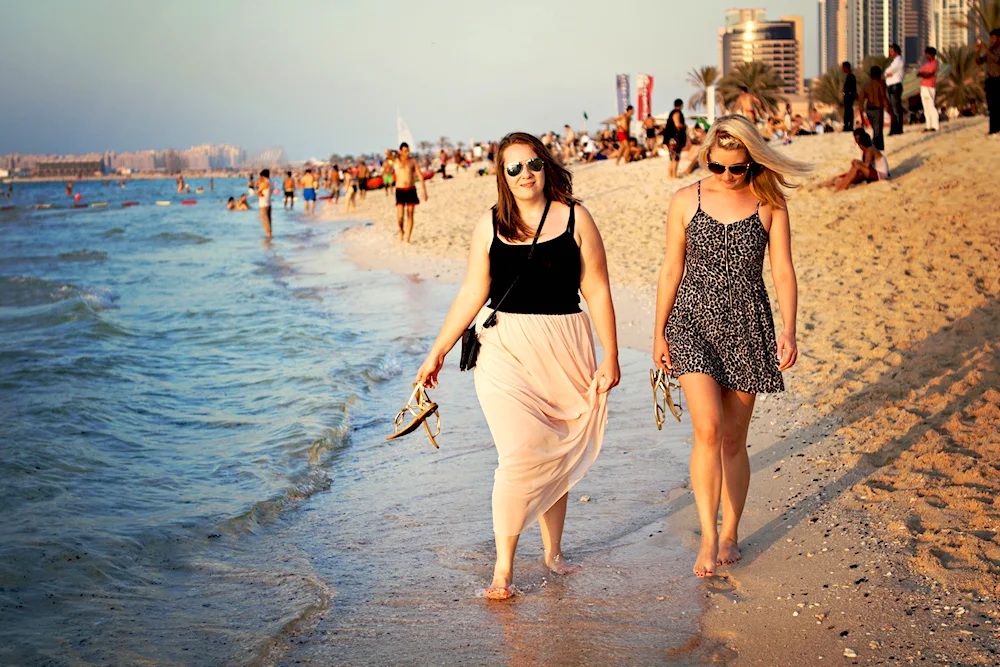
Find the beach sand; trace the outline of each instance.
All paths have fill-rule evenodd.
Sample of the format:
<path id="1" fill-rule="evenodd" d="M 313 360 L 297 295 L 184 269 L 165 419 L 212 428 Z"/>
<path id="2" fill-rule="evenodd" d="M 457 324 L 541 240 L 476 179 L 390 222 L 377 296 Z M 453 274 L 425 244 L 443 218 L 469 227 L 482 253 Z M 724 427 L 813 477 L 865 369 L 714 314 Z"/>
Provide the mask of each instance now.
<path id="1" fill-rule="evenodd" d="M 986 140 L 983 118 L 947 122 L 940 133 L 924 134 L 917 128 L 885 140 L 893 179 L 835 194 L 815 186 L 844 168 L 858 153 L 849 134 L 798 138 L 782 150 L 817 167 L 789 203 L 799 287 L 799 363 L 786 375 L 787 393 L 758 399 L 749 442 L 753 477 L 742 528 L 743 563 L 720 569 L 720 576 L 689 587 L 705 604 L 700 634 L 662 658 L 681 664 L 705 661 L 752 665 L 811 665 L 834 659 L 856 664 L 1000 664 L 1000 397 L 997 347 L 1000 330 L 1000 216 L 991 184 L 998 144 Z M 646 352 L 650 346 L 656 278 L 663 252 L 665 216 L 674 185 L 666 180 L 667 161 L 656 159 L 616 167 L 608 162 L 576 167 L 574 190 L 596 219 L 607 246 L 622 345 Z M 364 268 L 385 268 L 447 283 L 460 282 L 473 221 L 495 201 L 495 180 L 469 172 L 448 181 L 429 181 L 429 201 L 420 203 L 412 246 L 397 243 L 394 208 L 381 192 L 371 192 L 356 216 L 373 222 L 345 232 L 351 259 Z M 691 494 L 682 489 L 663 508 L 663 536 L 631 549 L 630 556 L 643 562 L 669 543 L 697 547 L 698 528 Z M 764 267 L 777 325 L 781 326 L 768 269 Z M 339 206 L 322 211 L 326 219 L 341 219 Z M 558 624 L 561 610 L 547 609 L 546 620 Z M 649 627 L 647 646 L 656 644 L 654 626 Z"/>

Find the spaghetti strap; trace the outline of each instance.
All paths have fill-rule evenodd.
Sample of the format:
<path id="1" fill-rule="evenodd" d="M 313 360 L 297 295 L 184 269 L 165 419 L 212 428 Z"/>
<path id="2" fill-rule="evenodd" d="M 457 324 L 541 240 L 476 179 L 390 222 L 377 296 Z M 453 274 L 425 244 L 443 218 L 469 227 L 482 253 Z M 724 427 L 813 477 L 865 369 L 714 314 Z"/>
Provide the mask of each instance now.
<path id="1" fill-rule="evenodd" d="M 493 235 L 493 239 L 496 240 L 498 236 L 498 226 L 496 214 L 496 209 L 494 206 L 492 209 L 492 217 Z"/>
<path id="2" fill-rule="evenodd" d="M 566 233 L 572 236 L 574 234 L 575 226 L 575 202 L 570 204 L 570 212 L 567 227 Z"/>
<path id="3" fill-rule="evenodd" d="M 698 205 L 699 210 L 701 207 L 701 181 L 700 179 L 697 183 Z"/>

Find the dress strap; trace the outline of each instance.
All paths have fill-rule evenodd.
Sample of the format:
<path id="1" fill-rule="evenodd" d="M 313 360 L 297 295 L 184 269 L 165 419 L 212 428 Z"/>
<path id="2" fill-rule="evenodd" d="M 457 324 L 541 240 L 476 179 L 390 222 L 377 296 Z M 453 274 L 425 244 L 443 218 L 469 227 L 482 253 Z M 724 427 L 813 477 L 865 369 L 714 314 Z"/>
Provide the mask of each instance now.
<path id="1" fill-rule="evenodd" d="M 698 204 L 699 210 L 701 207 L 701 180 L 699 180 L 697 184 Z"/>
<path id="2" fill-rule="evenodd" d="M 566 233 L 572 236 L 574 234 L 575 226 L 575 202 L 570 204 L 570 212 L 568 221 Z"/>
<path id="3" fill-rule="evenodd" d="M 493 235 L 493 239 L 496 240 L 498 236 L 498 227 L 496 207 L 494 206 L 492 209 L 492 217 Z"/>

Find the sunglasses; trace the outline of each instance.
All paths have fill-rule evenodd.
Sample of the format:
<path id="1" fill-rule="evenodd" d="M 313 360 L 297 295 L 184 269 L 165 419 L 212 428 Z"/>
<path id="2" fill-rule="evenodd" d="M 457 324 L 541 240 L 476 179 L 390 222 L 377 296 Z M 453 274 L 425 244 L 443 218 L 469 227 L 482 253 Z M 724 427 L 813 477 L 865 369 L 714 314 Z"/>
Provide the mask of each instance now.
<path id="1" fill-rule="evenodd" d="M 749 172 L 754 163 L 751 162 L 726 166 L 715 162 L 709 162 L 707 167 L 710 172 L 717 175 L 721 175 L 728 170 L 733 176 L 742 176 Z"/>
<path id="2" fill-rule="evenodd" d="M 519 175 L 522 171 L 524 164 L 533 172 L 541 172 L 544 168 L 544 159 L 537 157 L 521 162 L 507 163 L 505 169 L 508 176 L 513 178 Z"/>
<path id="3" fill-rule="evenodd" d="M 662 430 L 662 426 L 666 419 L 667 412 L 673 415 L 679 423 L 683 412 L 681 387 L 661 369 L 650 369 L 650 382 L 653 390 L 654 406 L 654 417 L 658 430 Z M 671 394 L 673 390 L 677 390 L 677 402 L 675 403 Z M 664 394 L 662 400 L 658 397 L 660 393 Z"/>

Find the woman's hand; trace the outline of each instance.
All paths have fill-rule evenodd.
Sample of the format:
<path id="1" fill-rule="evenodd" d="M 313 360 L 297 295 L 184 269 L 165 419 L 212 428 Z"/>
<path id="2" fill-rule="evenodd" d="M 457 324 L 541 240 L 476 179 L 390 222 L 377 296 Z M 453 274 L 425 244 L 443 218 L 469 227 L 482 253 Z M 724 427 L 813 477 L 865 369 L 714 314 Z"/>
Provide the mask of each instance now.
<path id="1" fill-rule="evenodd" d="M 672 363 L 667 342 L 664 336 L 660 335 L 655 337 L 653 347 L 653 361 L 654 365 L 657 369 L 669 372 L 672 370 Z"/>
<path id="2" fill-rule="evenodd" d="M 796 363 L 797 357 L 797 347 L 794 333 L 783 331 L 778 340 L 777 347 L 777 356 L 779 364 L 779 370 L 782 371 L 789 369 Z"/>
<path id="3" fill-rule="evenodd" d="M 445 355 L 435 353 L 433 350 L 425 359 L 418 371 L 415 380 L 415 384 L 430 389 L 436 388 L 438 381 L 438 375 L 444 363 Z"/>
<path id="4" fill-rule="evenodd" d="M 597 369 L 595 376 L 597 383 L 597 393 L 606 393 L 619 384 L 620 378 L 620 370 L 617 358 L 605 358 Z"/>

